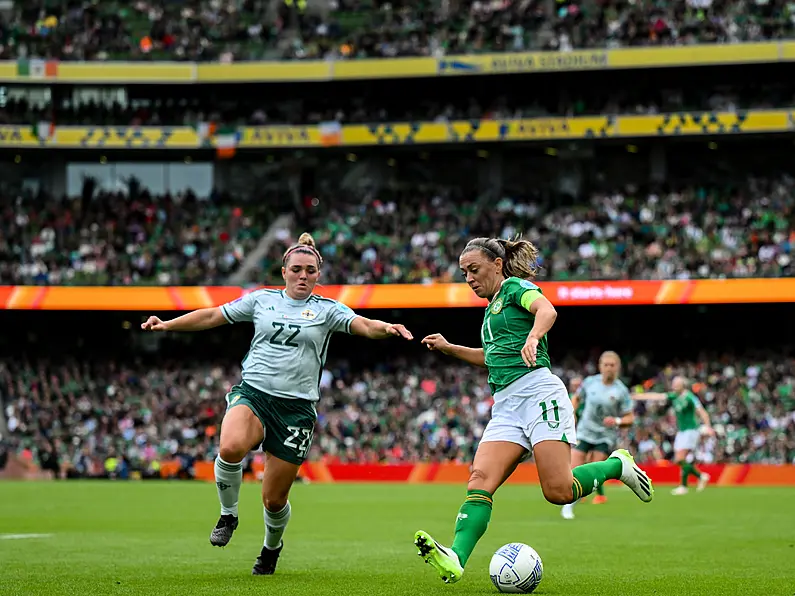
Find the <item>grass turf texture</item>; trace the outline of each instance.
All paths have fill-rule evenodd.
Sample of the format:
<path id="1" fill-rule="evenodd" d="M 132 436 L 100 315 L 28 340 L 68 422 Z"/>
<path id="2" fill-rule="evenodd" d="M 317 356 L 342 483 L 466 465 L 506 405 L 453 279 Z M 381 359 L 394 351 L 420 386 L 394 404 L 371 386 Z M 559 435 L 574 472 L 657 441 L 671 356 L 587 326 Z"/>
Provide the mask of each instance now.
<path id="1" fill-rule="evenodd" d="M 713 488 L 683 497 L 671 497 L 668 487 L 659 487 L 655 501 L 645 506 L 623 487 L 608 487 L 606 505 L 580 504 L 575 521 L 562 520 L 558 508 L 544 502 L 537 486 L 506 486 L 497 493 L 490 529 L 475 550 L 461 583 L 447 587 L 417 555 L 411 537 L 421 527 L 449 546 L 456 513 L 465 493 L 464 487 L 436 485 L 296 485 L 291 496 L 293 515 L 285 537 L 286 546 L 274 577 L 252 577 L 249 572 L 262 544 L 263 525 L 258 486 L 247 483 L 241 493 L 241 524 L 227 549 L 211 548 L 207 538 L 219 514 L 214 485 L 202 483 L 136 483 L 88 482 L 0 483 L 0 595 L 201 595 L 272 594 L 281 596 L 495 594 L 487 573 L 491 554 L 505 542 L 524 541 L 539 550 L 546 574 L 536 594 L 597 596 L 606 595 L 792 595 L 795 588 L 795 488 Z M 2 539 L 2 534 L 52 534 L 50 538 Z"/>

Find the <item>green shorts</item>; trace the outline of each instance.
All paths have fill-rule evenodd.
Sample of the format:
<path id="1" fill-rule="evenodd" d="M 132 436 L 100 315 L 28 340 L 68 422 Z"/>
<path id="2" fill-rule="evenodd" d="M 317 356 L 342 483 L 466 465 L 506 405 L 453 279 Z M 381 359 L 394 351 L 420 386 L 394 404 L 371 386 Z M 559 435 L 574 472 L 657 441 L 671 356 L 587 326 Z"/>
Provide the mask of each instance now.
<path id="1" fill-rule="evenodd" d="M 611 446 L 607 443 L 592 443 L 585 441 L 579 440 L 575 448 L 579 451 L 586 453 L 593 451 L 601 452 L 609 455 L 613 450 Z"/>
<path id="2" fill-rule="evenodd" d="M 270 396 L 242 381 L 241 384 L 234 386 L 226 396 L 227 409 L 244 404 L 259 418 L 263 425 L 264 435 L 262 450 L 278 458 L 300 466 L 306 459 L 312 442 L 315 423 L 317 419 L 314 403 L 303 399 L 287 399 Z"/>

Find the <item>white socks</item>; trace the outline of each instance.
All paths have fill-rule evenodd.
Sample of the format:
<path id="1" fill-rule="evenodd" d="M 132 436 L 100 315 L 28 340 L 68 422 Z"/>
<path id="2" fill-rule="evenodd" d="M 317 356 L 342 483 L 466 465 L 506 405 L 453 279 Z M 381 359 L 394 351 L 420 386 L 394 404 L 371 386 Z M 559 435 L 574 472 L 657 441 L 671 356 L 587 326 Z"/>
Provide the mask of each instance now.
<path id="1" fill-rule="evenodd" d="M 282 542 L 282 538 L 291 515 L 291 509 L 289 501 L 281 511 L 275 512 L 270 512 L 267 508 L 263 507 L 265 526 L 266 530 L 264 544 L 265 547 L 271 550 L 279 548 Z"/>
<path id="2" fill-rule="evenodd" d="M 214 471 L 218 495 L 221 506 L 221 515 L 230 515 L 238 516 L 238 505 L 240 489 L 242 483 L 243 469 L 242 462 L 231 464 L 224 461 L 219 455 L 215 460 Z"/>

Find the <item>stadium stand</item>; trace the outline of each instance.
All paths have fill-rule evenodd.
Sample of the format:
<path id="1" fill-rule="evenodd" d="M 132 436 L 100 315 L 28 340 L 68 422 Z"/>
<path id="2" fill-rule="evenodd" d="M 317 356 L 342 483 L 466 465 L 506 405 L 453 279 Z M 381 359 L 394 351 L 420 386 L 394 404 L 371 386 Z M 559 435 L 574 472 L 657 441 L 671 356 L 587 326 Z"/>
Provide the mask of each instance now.
<path id="1" fill-rule="evenodd" d="M 0 29 L 0 59 L 18 60 L 11 84 L 0 89 L 0 145 L 9 164 L 0 211 L 0 285 L 279 285 L 282 251 L 304 230 L 312 231 L 327 261 L 324 284 L 423 284 L 458 281 L 457 257 L 467 237 L 525 233 L 542 248 L 540 281 L 701 279 L 794 277 L 795 184 L 788 159 L 795 85 L 783 73 L 782 50 L 767 64 L 735 64 L 711 58 L 714 68 L 614 69 L 607 59 L 572 73 L 565 67 L 479 70 L 488 53 L 541 51 L 563 59 L 581 50 L 649 47 L 710 49 L 743 42 L 783 41 L 794 36 L 791 6 L 780 0 L 756 3 L 727 0 L 677 2 L 393 1 L 266 2 L 262 0 L 69 4 L 20 0 Z M 75 475 L 158 475 L 157 461 L 175 456 L 189 462 L 212 458 L 224 395 L 239 373 L 229 354 L 192 360 L 111 355 L 93 345 L 84 358 L 72 359 L 39 346 L 24 358 L 12 350 L 0 366 L 4 435 L 2 453 L 23 453 L 47 468 Z M 336 358 L 323 376 L 324 398 L 313 457 L 338 461 L 469 461 L 488 415 L 489 393 L 482 373 L 407 354 L 365 364 Z M 687 373 L 721 428 L 717 440 L 705 443 L 705 461 L 795 461 L 792 359 L 786 351 L 681 357 L 656 354 L 631 346 L 624 373 L 631 383 L 658 390 L 676 373 Z M 223 150 L 237 159 L 213 165 L 213 190 L 202 195 L 178 187 L 160 193 L 131 176 L 120 191 L 87 179 L 80 194 L 66 192 L 61 179 L 20 172 L 28 161 L 54 172 L 71 161 L 209 162 Z M 378 68 L 362 70 L 364 80 L 328 81 L 336 63 L 421 56 L 434 60 L 432 72 L 400 74 L 401 82 L 377 80 Z M 628 440 L 646 458 L 669 456 L 673 430 L 669 419 L 649 411 Z M 149 67 L 171 59 L 191 70 L 191 77 L 118 83 L 104 68 L 121 60 Z M 263 76 L 227 85 L 199 77 L 192 62 L 240 66 L 264 59 Z M 272 68 L 318 59 L 325 68 L 309 82 L 281 85 Z M 592 355 L 562 358 L 556 369 L 565 379 L 588 370 Z M 98 66 L 91 85 L 57 72 L 60 65 Z M 490 76 L 447 76 L 446 68 Z M 293 220 L 276 230 L 274 221 L 288 213 Z M 280 184 L 287 192 L 267 193 L 265 184 Z M 442 58 L 471 57 L 471 64 Z M 342 128 L 360 125 L 348 138 Z"/>
<path id="2" fill-rule="evenodd" d="M 218 193 L 200 199 L 190 192 L 163 196 L 154 196 L 134 184 L 131 190 L 114 193 L 87 187 L 83 196 L 57 199 L 40 196 L 36 199 L 19 200 L 4 207 L 0 232 L 0 283 L 12 285 L 172 285 L 216 285 L 221 283 L 235 270 L 262 235 L 268 222 L 272 220 L 275 205 L 249 201 L 232 201 L 230 197 Z"/>
<path id="3" fill-rule="evenodd" d="M 583 88 L 574 81 L 557 82 L 554 90 L 533 89 L 531 93 L 504 80 L 495 81 L 486 91 L 473 86 L 463 89 L 426 83 L 421 94 L 412 94 L 406 98 L 391 93 L 388 85 L 355 86 L 353 92 L 336 90 L 320 94 L 310 93 L 302 98 L 268 89 L 240 97 L 234 88 L 209 92 L 181 87 L 141 91 L 128 90 L 129 98 L 123 102 L 117 97 L 105 98 L 51 95 L 34 101 L 22 94 L 10 94 L 0 109 L 0 122 L 6 124 L 28 124 L 44 121 L 65 125 L 148 126 L 196 126 L 203 121 L 226 126 L 292 125 L 337 122 L 345 124 L 385 122 L 442 122 L 472 120 L 497 120 L 563 116 L 675 113 L 685 111 L 706 111 L 736 113 L 743 110 L 786 108 L 791 106 L 795 97 L 795 84 L 789 79 L 765 85 L 763 92 L 755 81 L 726 76 L 705 87 L 694 86 L 682 81 L 656 80 L 651 83 L 642 82 L 628 89 L 609 85 L 604 88 L 589 85 Z"/>
<path id="4" fill-rule="evenodd" d="M 142 0 L 134 3 L 110 2 L 69 5 L 29 0 L 16 2 L 15 19 L 4 25 L 2 60 L 35 55 L 68 60 L 142 60 L 163 59 L 229 62 L 262 59 L 351 59 L 367 57 L 436 56 L 484 52 L 565 51 L 581 48 L 612 48 L 626 46 L 687 45 L 697 43 L 733 43 L 788 38 L 794 33 L 788 4 L 782 0 L 761 3 L 730 0 L 707 2 L 636 3 L 627 1 L 595 2 L 516 0 L 389 1 L 367 0 L 273 3 L 257 0 L 213 2 L 200 0 L 184 4 Z"/>
<path id="5" fill-rule="evenodd" d="M 342 207 L 337 203 L 317 217 L 313 229 L 322 252 L 332 264 L 324 278 L 331 283 L 420 283 L 458 280 L 458 255 L 469 237 L 495 234 L 505 238 L 524 233 L 542 248 L 540 279 L 670 279 L 791 276 L 795 228 L 792 221 L 795 181 L 787 175 L 776 179 L 749 178 L 738 188 L 694 186 L 664 190 L 621 189 L 593 194 L 588 201 L 567 208 L 506 195 L 487 210 L 447 189 L 430 189 L 426 192 L 384 193 Z M 286 246 L 277 244 L 264 264 L 267 281 L 278 283 L 281 253 Z"/>
<path id="6" fill-rule="evenodd" d="M 75 476 L 107 476 L 106 464 L 111 457 L 128 472 L 156 474 L 158 461 L 184 457 L 212 460 L 226 393 L 237 381 L 240 368 L 223 359 L 191 364 L 175 361 L 155 366 L 97 358 L 88 363 L 68 359 L 27 361 L 6 360 L 0 369 L 0 387 L 9 432 L 5 447 L 27 458 L 40 459 L 42 451 L 57 453 L 59 473 Z M 336 462 L 470 461 L 490 414 L 491 398 L 484 374 L 478 369 L 409 357 L 371 369 L 362 370 L 354 363 L 342 361 L 328 365 L 321 382 L 323 393 L 312 458 Z M 648 354 L 635 354 L 625 364 L 624 377 L 647 390 L 664 390 L 673 375 L 687 374 L 711 415 L 719 434 L 702 445 L 702 462 L 795 463 L 795 360 L 789 357 L 739 358 L 726 354 L 704 360 L 673 363 L 651 368 L 660 371 L 646 378 L 639 372 L 650 369 Z M 624 439 L 646 461 L 671 456 L 675 427 L 670 416 L 660 416 L 660 407 L 642 410 L 638 423 Z M 570 361 L 555 369 L 566 380 L 594 366 Z"/>
<path id="7" fill-rule="evenodd" d="M 507 238 L 523 232 L 542 248 L 540 279 L 676 279 L 793 276 L 792 254 L 795 243 L 795 180 L 787 175 L 772 179 L 750 177 L 739 187 L 686 186 L 673 189 L 621 189 L 593 194 L 588 201 L 567 207 L 505 195 L 492 208 L 484 210 L 473 194 L 454 187 L 414 187 L 365 193 L 360 202 L 331 198 L 325 208 L 314 213 L 310 227 L 330 265 L 324 269 L 324 283 L 421 283 L 458 280 L 457 256 L 469 236 L 496 234 Z M 190 194 L 158 197 L 134 188 L 134 198 L 124 193 L 98 192 L 91 198 L 25 200 L 6 207 L 2 222 L 3 240 L 0 246 L 0 283 L 15 285 L 220 285 L 238 268 L 275 217 L 276 204 L 234 199 L 218 194 L 200 200 Z M 302 230 L 295 229 L 280 238 L 248 276 L 251 283 L 281 284 L 281 255 Z"/>

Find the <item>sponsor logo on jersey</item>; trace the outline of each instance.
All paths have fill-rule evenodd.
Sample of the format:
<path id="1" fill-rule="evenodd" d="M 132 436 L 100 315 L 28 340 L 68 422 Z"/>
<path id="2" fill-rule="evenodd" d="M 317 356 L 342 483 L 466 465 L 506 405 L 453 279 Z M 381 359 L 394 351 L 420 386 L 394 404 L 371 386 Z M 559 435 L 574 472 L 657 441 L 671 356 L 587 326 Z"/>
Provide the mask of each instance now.
<path id="1" fill-rule="evenodd" d="M 317 316 L 315 312 L 309 309 L 305 310 L 301 312 L 301 317 L 308 320 L 313 320 Z"/>
<path id="2" fill-rule="evenodd" d="M 499 298 L 492 304 L 491 309 L 492 314 L 496 314 L 495 315 L 500 313 L 503 307 L 503 298 Z"/>

